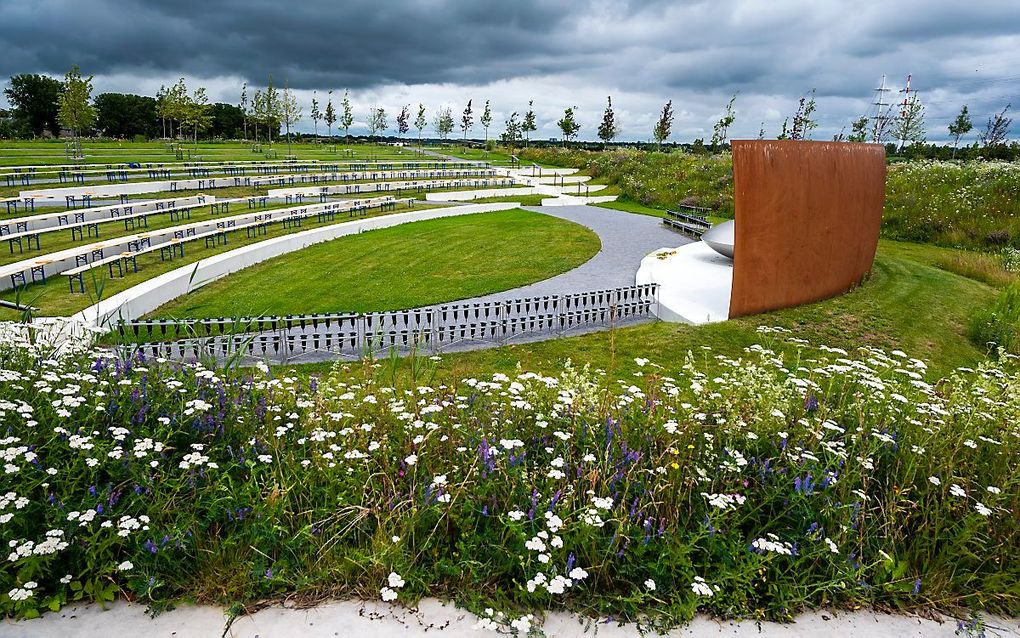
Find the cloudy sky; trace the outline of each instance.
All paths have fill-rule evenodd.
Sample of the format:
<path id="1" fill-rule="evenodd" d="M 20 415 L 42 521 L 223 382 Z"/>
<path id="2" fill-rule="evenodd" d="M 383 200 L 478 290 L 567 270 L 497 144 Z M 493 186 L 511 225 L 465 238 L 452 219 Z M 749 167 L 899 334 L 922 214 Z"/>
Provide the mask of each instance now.
<path id="1" fill-rule="evenodd" d="M 374 104 L 393 114 L 404 104 L 423 102 L 431 113 L 445 104 L 458 113 L 473 98 L 477 117 L 486 98 L 492 102 L 496 134 L 511 111 L 523 112 L 532 99 L 538 118 L 538 137 L 559 136 L 555 123 L 566 106 L 577 105 L 582 138 L 594 138 L 608 94 L 612 96 L 624 140 L 647 140 L 664 101 L 672 99 L 676 116 L 672 140 L 707 138 L 730 96 L 737 92 L 737 118 L 730 137 L 756 137 L 761 126 L 773 138 L 803 93 L 816 89 L 819 127 L 813 137 L 827 140 L 869 109 L 884 74 L 895 101 L 908 73 L 926 106 L 929 139 L 946 139 L 945 127 L 963 104 L 968 104 L 978 129 L 1010 100 L 1020 109 L 1020 11 L 1016 0 L 714 0 L 704 1 L 458 0 L 219 0 L 0 0 L 0 78 L 28 72 L 62 75 L 72 63 L 94 77 L 95 90 L 150 94 L 184 76 L 190 87 L 205 86 L 213 100 L 237 103 L 242 82 L 262 86 L 269 74 L 296 89 L 306 118 L 297 128 L 310 131 L 309 106 L 313 91 L 341 93 L 348 88 L 360 123 Z"/>

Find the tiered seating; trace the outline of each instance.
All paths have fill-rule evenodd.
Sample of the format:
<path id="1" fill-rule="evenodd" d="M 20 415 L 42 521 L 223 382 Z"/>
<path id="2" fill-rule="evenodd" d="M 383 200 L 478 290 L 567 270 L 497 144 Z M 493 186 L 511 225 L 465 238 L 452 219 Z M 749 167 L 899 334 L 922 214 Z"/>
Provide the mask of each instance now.
<path id="1" fill-rule="evenodd" d="M 366 216 L 371 208 L 377 207 L 382 211 L 394 210 L 401 200 L 411 205 L 413 199 L 398 200 L 389 196 L 363 201 L 348 201 L 273 211 L 260 214 L 247 214 L 231 218 L 214 221 L 214 228 L 198 232 L 199 228 L 208 226 L 210 222 L 201 222 L 159 231 L 163 236 L 170 230 L 174 236 L 168 240 L 154 243 L 152 235 L 139 235 L 128 243 L 129 250 L 106 257 L 102 253 L 93 252 L 93 259 L 60 273 L 67 276 L 70 293 L 84 293 L 84 275 L 93 269 L 105 265 L 111 278 L 124 276 L 128 266 L 138 273 L 137 257 L 159 251 L 161 261 L 172 261 L 175 257 L 183 258 L 185 244 L 202 240 L 208 249 L 227 243 L 231 232 L 245 229 L 248 239 L 267 234 L 269 226 L 280 222 L 284 228 L 300 227 L 304 219 L 315 217 L 321 222 L 333 222 L 338 213 L 347 212 L 351 216 Z"/>

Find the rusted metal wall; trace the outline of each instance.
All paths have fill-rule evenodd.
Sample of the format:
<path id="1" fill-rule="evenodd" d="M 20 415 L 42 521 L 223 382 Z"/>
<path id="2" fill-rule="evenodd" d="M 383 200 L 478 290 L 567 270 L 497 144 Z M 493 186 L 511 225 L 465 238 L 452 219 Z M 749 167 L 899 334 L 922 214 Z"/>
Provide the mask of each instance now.
<path id="1" fill-rule="evenodd" d="M 732 142 L 735 212 L 734 267 L 729 317 L 737 317 L 815 301 L 841 294 L 858 285 L 872 267 L 876 251 L 885 194 L 885 151 L 881 145 L 854 143 L 756 140 Z"/>

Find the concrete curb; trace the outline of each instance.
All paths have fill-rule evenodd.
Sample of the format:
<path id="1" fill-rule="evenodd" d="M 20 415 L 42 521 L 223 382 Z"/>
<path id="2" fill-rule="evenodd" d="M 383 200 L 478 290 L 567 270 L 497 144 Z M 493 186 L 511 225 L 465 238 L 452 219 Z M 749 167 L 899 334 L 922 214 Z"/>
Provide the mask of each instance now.
<path id="1" fill-rule="evenodd" d="M 0 636 L 32 636 L 40 638 L 108 638 L 112 636 L 183 637 L 226 636 L 232 638 L 279 638 L 297 636 L 304 638 L 334 638 L 338 636 L 371 636 L 381 638 L 412 638 L 439 635 L 454 637 L 496 636 L 495 631 L 475 629 L 478 618 L 470 613 L 434 599 L 425 599 L 414 609 L 377 602 L 343 601 L 326 603 L 307 609 L 272 606 L 235 620 L 227 630 L 223 609 L 207 606 L 183 606 L 152 618 L 147 615 L 143 605 L 117 602 L 104 611 L 97 605 L 75 606 L 28 621 L 4 621 L 0 626 Z M 908 615 L 888 615 L 870 611 L 843 612 L 818 611 L 799 615 L 794 623 L 786 624 L 715 620 L 699 616 L 690 624 L 665 634 L 671 637 L 719 637 L 724 636 L 770 638 L 781 636 L 812 638 L 863 636 L 871 638 L 948 638 L 956 635 L 957 623 L 952 618 L 940 622 Z M 626 638 L 657 634 L 643 632 L 636 626 L 584 618 L 562 612 L 547 614 L 540 627 L 546 636 L 567 638 L 589 636 L 604 638 Z M 986 617 L 986 636 L 1020 637 L 1020 620 Z"/>

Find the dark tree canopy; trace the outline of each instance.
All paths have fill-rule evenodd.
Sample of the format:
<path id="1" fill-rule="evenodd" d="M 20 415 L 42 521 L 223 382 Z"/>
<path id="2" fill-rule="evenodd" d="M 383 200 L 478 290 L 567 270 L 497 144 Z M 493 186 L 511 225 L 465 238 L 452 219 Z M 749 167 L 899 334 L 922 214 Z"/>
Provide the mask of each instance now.
<path id="1" fill-rule="evenodd" d="M 160 123 L 156 111 L 156 101 L 153 97 L 116 93 L 103 93 L 94 98 L 97 115 L 96 129 L 101 135 L 109 137 L 132 138 L 139 135 L 151 138 L 160 136 Z"/>
<path id="2" fill-rule="evenodd" d="M 231 139 L 242 138 L 244 131 L 244 116 L 242 110 L 234 105 L 223 103 L 214 103 L 209 108 L 208 114 L 212 117 L 210 127 L 206 130 L 207 135 L 214 138 Z"/>
<path id="3" fill-rule="evenodd" d="M 9 85 L 4 91 L 13 109 L 13 117 L 16 122 L 16 126 L 25 129 L 26 133 L 38 137 L 47 132 L 55 137 L 60 135 L 60 127 L 58 120 L 58 102 L 62 87 L 61 81 L 44 75 L 34 74 L 19 74 L 11 77 Z"/>

